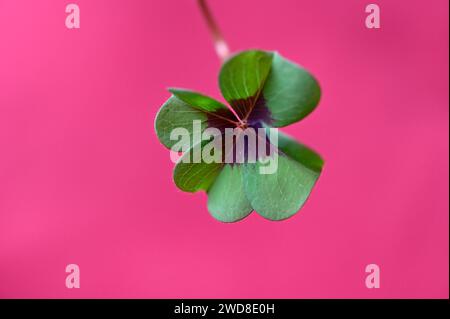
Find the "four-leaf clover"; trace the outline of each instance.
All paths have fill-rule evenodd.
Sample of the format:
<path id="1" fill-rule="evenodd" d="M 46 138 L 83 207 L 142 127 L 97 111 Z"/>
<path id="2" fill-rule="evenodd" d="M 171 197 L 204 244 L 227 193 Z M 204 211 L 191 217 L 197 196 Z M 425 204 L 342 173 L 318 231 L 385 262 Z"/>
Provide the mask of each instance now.
<path id="1" fill-rule="evenodd" d="M 320 88 L 313 76 L 301 67 L 287 60 L 277 53 L 257 50 L 248 50 L 234 55 L 223 64 L 219 77 L 219 84 L 223 96 L 233 110 L 218 101 L 199 93 L 182 89 L 169 89 L 172 95 L 159 110 L 155 122 L 155 129 L 160 142 L 169 149 L 178 141 L 170 140 L 170 134 L 173 129 L 184 128 L 192 135 L 193 131 L 193 120 L 201 124 L 201 131 L 214 126 L 222 131 L 226 128 L 236 128 L 283 127 L 301 120 L 314 110 L 319 102 L 321 94 Z M 280 132 L 278 138 L 278 170 L 272 174 L 260 174 L 258 170 L 261 163 L 257 162 L 253 163 L 207 163 L 203 161 L 196 163 L 187 163 L 181 159 L 190 156 L 195 145 L 185 152 L 175 166 L 173 177 L 178 188 L 187 192 L 206 191 L 208 195 L 208 209 L 212 216 L 223 222 L 233 222 L 243 219 L 253 211 L 270 220 L 283 220 L 298 212 L 307 199 L 322 170 L 324 162 L 317 153 Z"/>

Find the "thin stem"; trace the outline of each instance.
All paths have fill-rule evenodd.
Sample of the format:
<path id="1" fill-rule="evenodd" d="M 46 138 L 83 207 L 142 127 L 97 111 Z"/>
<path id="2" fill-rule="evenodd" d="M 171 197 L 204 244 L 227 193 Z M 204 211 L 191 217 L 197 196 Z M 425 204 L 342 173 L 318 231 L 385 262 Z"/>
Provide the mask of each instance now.
<path id="1" fill-rule="evenodd" d="M 208 27 L 213 39 L 216 52 L 218 56 L 221 60 L 223 62 L 229 57 L 230 53 L 229 47 L 224 38 L 210 10 L 206 0 L 198 0 L 199 7 L 206 21 Z M 241 125 L 244 125 L 244 121 L 240 118 L 236 112 L 231 106 L 227 106 L 237 119 Z"/>
<path id="2" fill-rule="evenodd" d="M 222 61 L 222 62 L 228 57 L 230 53 L 229 48 L 210 10 L 206 0 L 198 0 L 199 7 L 205 19 L 214 41 L 215 49 L 217 54 Z"/>

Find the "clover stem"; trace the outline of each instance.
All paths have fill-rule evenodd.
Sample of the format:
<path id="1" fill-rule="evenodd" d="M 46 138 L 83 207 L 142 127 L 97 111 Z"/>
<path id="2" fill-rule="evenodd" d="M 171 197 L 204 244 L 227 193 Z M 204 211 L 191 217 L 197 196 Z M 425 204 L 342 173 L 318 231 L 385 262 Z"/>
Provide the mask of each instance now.
<path id="1" fill-rule="evenodd" d="M 206 0 L 198 0 L 199 7 L 206 21 L 208 27 L 210 31 L 213 38 L 214 43 L 216 52 L 220 59 L 223 61 L 228 57 L 230 53 L 229 48 L 210 10 Z"/>
<path id="2" fill-rule="evenodd" d="M 205 19 L 210 32 L 213 38 L 215 49 L 218 56 L 223 63 L 229 56 L 230 52 L 229 48 L 224 38 L 210 10 L 206 0 L 198 0 L 199 7 Z M 237 119 L 240 125 L 245 125 L 245 123 L 238 115 L 232 107 L 227 106 Z"/>

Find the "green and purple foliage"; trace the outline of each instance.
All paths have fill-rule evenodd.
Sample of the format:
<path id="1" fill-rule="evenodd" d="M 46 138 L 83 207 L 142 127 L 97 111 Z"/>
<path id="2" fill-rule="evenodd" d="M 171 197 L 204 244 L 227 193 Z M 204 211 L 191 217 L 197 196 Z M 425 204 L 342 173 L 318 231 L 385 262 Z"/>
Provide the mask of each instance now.
<path id="1" fill-rule="evenodd" d="M 155 129 L 160 142 L 169 149 L 177 142 L 170 139 L 170 132 L 176 128 L 184 128 L 192 134 L 192 123 L 196 120 L 201 121 L 201 130 L 214 126 L 222 131 L 226 128 L 236 128 L 283 127 L 299 121 L 312 112 L 319 103 L 321 92 L 319 85 L 312 75 L 301 67 L 287 60 L 277 53 L 257 50 L 242 51 L 224 62 L 219 75 L 219 83 L 222 94 L 232 110 L 220 102 L 199 93 L 182 89 L 170 89 L 172 95 L 160 109 L 155 119 Z M 178 188 L 187 192 L 206 191 L 208 195 L 208 211 L 217 219 L 224 222 L 233 222 L 243 219 L 253 211 L 270 220 L 283 220 L 297 213 L 307 199 L 322 170 L 324 162 L 317 153 L 280 132 L 278 136 L 278 170 L 272 174 L 259 174 L 260 162 L 229 163 L 185 163 L 180 160 L 184 157 L 191 156 L 191 150 L 187 151 L 175 166 L 173 177 Z"/>

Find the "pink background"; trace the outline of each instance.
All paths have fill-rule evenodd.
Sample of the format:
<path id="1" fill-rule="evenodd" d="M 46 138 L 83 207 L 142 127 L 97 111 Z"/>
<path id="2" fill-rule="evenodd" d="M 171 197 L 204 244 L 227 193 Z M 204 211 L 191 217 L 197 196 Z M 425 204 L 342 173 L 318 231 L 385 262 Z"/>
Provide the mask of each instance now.
<path id="1" fill-rule="evenodd" d="M 172 167 L 168 151 L 159 144 L 153 129 L 154 114 L 169 95 L 166 86 L 189 87 L 218 97 L 217 74 L 220 66 L 204 23 L 193 0 L 74 0 L 81 8 L 81 30 L 69 30 L 64 26 L 66 1 L 0 0 L 0 297 L 96 297 L 188 298 L 192 297 L 337 298 L 448 298 L 449 294 L 449 181 L 448 0 L 418 1 L 374 1 L 381 6 L 381 30 L 368 30 L 364 26 L 366 1 L 284 0 L 211 0 L 211 6 L 233 50 L 252 48 L 275 50 L 310 69 L 320 80 L 324 94 L 318 109 L 306 119 L 285 130 L 320 152 L 326 160 L 326 168 L 308 203 L 298 215 L 284 222 L 269 222 L 255 214 L 236 224 L 220 224 L 206 212 L 206 195 L 181 193 L 171 181 Z M 65 289 L 65 265 L 76 262 L 81 268 L 81 289 Z M 381 267 L 381 289 L 366 289 L 364 267 L 373 262 Z"/>

